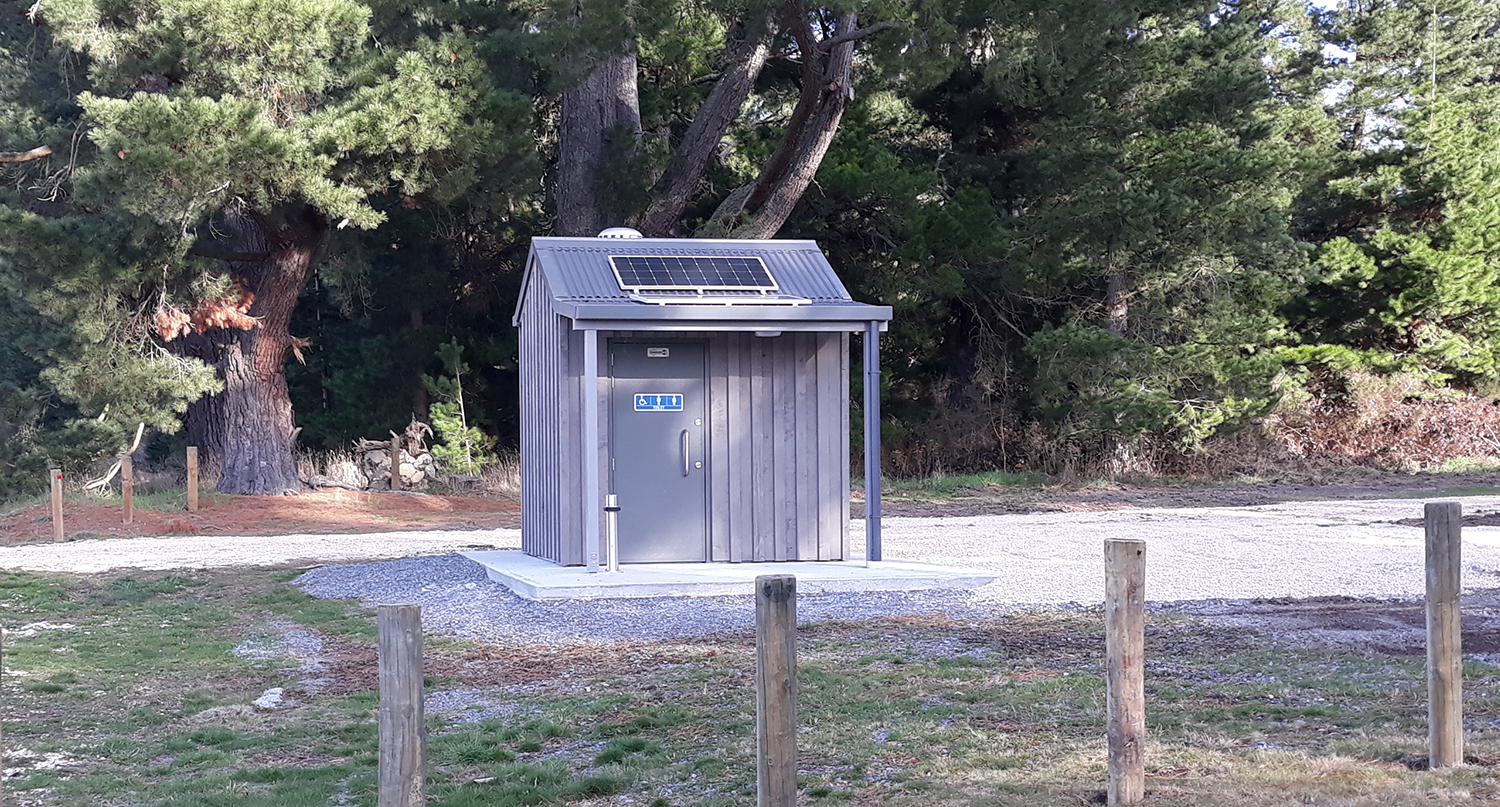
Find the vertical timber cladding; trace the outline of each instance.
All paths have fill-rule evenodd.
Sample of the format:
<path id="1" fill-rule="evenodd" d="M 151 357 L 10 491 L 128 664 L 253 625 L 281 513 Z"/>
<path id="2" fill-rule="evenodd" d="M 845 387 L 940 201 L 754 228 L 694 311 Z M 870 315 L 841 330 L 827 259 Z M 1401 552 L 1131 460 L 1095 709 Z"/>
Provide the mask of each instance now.
<path id="1" fill-rule="evenodd" d="M 665 344 L 684 339 L 706 339 L 708 344 L 708 469 L 710 561 L 746 562 L 792 560 L 843 560 L 849 555 L 849 514 L 846 500 L 849 481 L 849 335 L 844 333 L 785 333 L 778 337 L 757 337 L 749 333 L 685 333 L 613 332 L 608 337 L 642 342 L 660 336 Z"/>
<path id="2" fill-rule="evenodd" d="M 549 483 L 556 475 L 558 455 L 555 443 L 558 430 L 545 428 L 540 414 L 556 404 L 559 388 L 555 374 L 549 372 L 549 358 L 556 353 L 552 340 L 552 321 L 555 317 L 549 307 L 532 305 L 522 308 L 519 320 L 519 384 L 523 398 L 520 414 L 520 451 L 525 460 L 521 465 L 522 488 L 527 499 L 522 512 L 522 550 L 531 555 L 558 561 L 555 545 L 557 536 L 555 494 Z M 530 273 L 523 295 L 535 301 L 548 293 L 542 273 Z"/>
<path id="3" fill-rule="evenodd" d="M 710 518 L 712 561 L 842 560 L 848 556 L 849 517 L 846 505 L 849 469 L 848 398 L 848 334 L 810 331 L 766 338 L 746 333 L 715 334 L 710 337 L 709 378 L 711 433 Z"/>

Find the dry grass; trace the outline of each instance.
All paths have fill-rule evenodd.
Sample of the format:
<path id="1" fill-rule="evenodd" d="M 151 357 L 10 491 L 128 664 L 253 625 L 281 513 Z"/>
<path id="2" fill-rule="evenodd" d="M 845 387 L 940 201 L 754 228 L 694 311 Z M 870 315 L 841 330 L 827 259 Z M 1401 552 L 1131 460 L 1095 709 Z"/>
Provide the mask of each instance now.
<path id="1" fill-rule="evenodd" d="M 354 453 L 350 449 L 318 451 L 299 450 L 296 455 L 297 474 L 303 481 L 316 476 L 324 476 L 345 482 L 359 478 L 358 467 Z"/>
<path id="2" fill-rule="evenodd" d="M 484 467 L 481 476 L 481 489 L 485 495 L 509 501 L 519 501 L 521 494 L 521 460 L 518 452 L 506 452 L 501 454 L 498 461 Z"/>

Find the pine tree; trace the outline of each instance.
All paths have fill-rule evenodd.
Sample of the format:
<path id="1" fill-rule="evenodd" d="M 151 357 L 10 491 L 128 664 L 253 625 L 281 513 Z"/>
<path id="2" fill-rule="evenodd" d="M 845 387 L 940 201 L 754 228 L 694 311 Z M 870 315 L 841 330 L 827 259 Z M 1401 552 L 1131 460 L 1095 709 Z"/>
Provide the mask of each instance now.
<path id="1" fill-rule="evenodd" d="M 107 289 L 132 288 L 127 298 L 146 309 L 93 311 L 104 330 L 128 320 L 140 339 L 144 318 L 156 344 L 169 343 L 180 356 L 215 367 L 225 391 L 196 405 L 190 425 L 193 440 L 221 461 L 221 492 L 280 493 L 300 489 L 292 454 L 296 433 L 282 364 L 309 344 L 289 331 L 292 311 L 331 230 L 378 227 L 384 219 L 372 200 L 388 192 L 413 200 L 481 148 L 493 104 L 470 39 L 412 3 L 372 7 L 348 0 L 155 0 L 145 3 L 42 1 L 36 14 L 58 41 L 86 59 L 89 90 L 76 95 L 93 149 L 72 177 L 76 206 L 93 208 L 122 222 L 139 261 L 109 268 L 117 275 Z M 46 229 L 45 215 L 12 211 L 11 217 L 36 231 Z M 450 197 L 466 183 L 447 180 Z M 152 353 L 150 344 L 136 342 L 137 353 Z"/>
<path id="2" fill-rule="evenodd" d="M 995 434 L 1034 417 L 1047 425 L 1059 460 L 1072 451 L 1093 451 L 1150 430 L 1189 447 L 1219 428 L 1247 423 L 1274 401 L 1278 358 L 1267 348 L 1285 337 L 1278 309 L 1294 287 L 1303 258 L 1288 232 L 1286 209 L 1297 153 L 1280 134 L 1263 61 L 1266 42 L 1263 8 L 1196 2 L 1133 4 L 1079 2 L 957 4 L 940 20 L 929 20 L 926 69 L 892 77 L 928 124 L 895 145 L 912 159 L 926 159 L 936 181 L 920 195 L 891 249 L 880 249 L 869 284 L 895 303 L 912 359 L 893 363 L 903 377 L 893 385 L 931 409 L 934 423 L 980 422 L 952 438 L 955 446 L 980 442 L 995 448 L 990 463 L 1003 456 Z"/>
<path id="3" fill-rule="evenodd" d="M 72 60 L 55 58 L 49 28 L 38 25 L 22 6 L 0 8 L 0 185 L 0 333 L 0 442 L 1 488 L 42 484 L 35 469 L 46 466 L 81 472 L 92 458 L 121 452 L 126 436 L 141 424 L 174 432 L 189 401 L 219 386 L 208 369 L 161 349 L 151 335 L 147 301 L 134 277 L 155 271 L 147 256 L 162 241 L 110 212 L 81 210 L 71 203 L 73 155 L 87 159 L 89 144 L 79 136 L 78 109 L 68 88 L 83 80 Z"/>
<path id="4" fill-rule="evenodd" d="M 462 361 L 463 348 L 456 339 L 440 346 L 437 352 L 448 375 L 436 378 L 424 377 L 425 386 L 437 399 L 431 406 L 432 425 L 442 444 L 432 447 L 432 455 L 447 469 L 461 469 L 465 475 L 477 476 L 484 466 L 498 460 L 493 451 L 495 440 L 472 424 L 468 416 L 464 386 L 464 376 L 470 372 L 469 366 Z"/>
<path id="5" fill-rule="evenodd" d="M 1441 0 L 1425 3 L 1380 1 L 1342 4 L 1317 18 L 1308 30 L 1305 51 L 1331 53 L 1331 59 L 1313 61 L 1301 85 L 1303 106 L 1317 109 L 1302 130 L 1323 149 L 1325 165 L 1299 200 L 1302 236 L 1315 243 L 1316 282 L 1291 311 L 1307 344 L 1295 354 L 1305 362 L 1416 372 L 1437 383 L 1452 380 L 1464 385 L 1500 380 L 1500 244 L 1495 235 L 1500 219 L 1500 101 L 1500 46 L 1493 4 L 1474 0 Z"/>

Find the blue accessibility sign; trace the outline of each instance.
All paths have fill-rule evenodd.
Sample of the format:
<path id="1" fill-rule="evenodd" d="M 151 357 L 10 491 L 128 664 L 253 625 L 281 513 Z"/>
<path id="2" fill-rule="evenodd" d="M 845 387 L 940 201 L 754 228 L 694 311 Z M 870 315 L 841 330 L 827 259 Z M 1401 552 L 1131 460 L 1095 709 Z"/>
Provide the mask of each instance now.
<path id="1" fill-rule="evenodd" d="M 683 411 L 683 394 L 659 394 L 637 393 L 634 397 L 634 411 L 659 411 L 678 412 Z"/>

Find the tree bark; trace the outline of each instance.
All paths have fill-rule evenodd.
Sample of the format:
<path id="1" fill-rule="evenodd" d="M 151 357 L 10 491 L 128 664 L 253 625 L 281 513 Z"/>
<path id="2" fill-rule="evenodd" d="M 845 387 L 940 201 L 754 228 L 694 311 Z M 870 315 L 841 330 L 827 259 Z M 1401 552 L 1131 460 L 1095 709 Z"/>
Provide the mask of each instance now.
<path id="1" fill-rule="evenodd" d="M 1105 303 L 1105 311 L 1108 332 L 1113 336 L 1122 337 L 1128 332 L 1129 279 L 1125 271 L 1117 269 L 1110 272 L 1108 276 Z"/>
<path id="2" fill-rule="evenodd" d="M 312 261 L 327 231 L 326 219 L 308 207 L 274 222 L 265 217 L 229 219 L 225 225 L 242 253 L 264 252 L 269 256 L 262 262 L 229 264 L 230 272 L 254 298 L 247 313 L 259 321 L 248 329 L 216 327 L 183 339 L 187 354 L 196 355 L 215 366 L 225 384 L 225 391 L 189 406 L 188 436 L 220 467 L 219 493 L 254 495 L 295 494 L 302 490 L 294 455 L 296 430 L 284 369 L 285 354 L 294 341 L 288 330 L 293 309 L 311 274 Z"/>
<path id="3" fill-rule="evenodd" d="M 556 202 L 559 235 L 593 236 L 606 227 L 632 223 L 647 236 L 672 236 L 727 131 L 737 120 L 771 52 L 778 28 L 775 12 L 744 19 L 740 35 L 730 37 L 728 64 L 690 125 L 662 176 L 653 183 L 645 209 L 637 217 L 621 206 L 615 186 L 632 181 L 623 175 L 640 148 L 641 124 L 633 46 L 627 41 L 619 54 L 597 67 L 581 84 L 562 93 Z M 853 96 L 851 70 L 856 41 L 897 26 L 889 21 L 859 29 L 854 11 L 843 14 L 823 41 L 816 41 L 804 0 L 788 0 L 782 7 L 803 64 L 803 88 L 781 143 L 754 183 L 735 190 L 713 215 L 706 230 L 743 238 L 769 238 L 779 230 L 813 179 Z"/>
<path id="4" fill-rule="evenodd" d="M 641 132 L 637 78 L 637 61 L 631 44 L 627 43 L 622 52 L 601 64 L 577 86 L 563 92 L 561 98 L 557 192 L 558 234 L 568 236 L 593 236 L 606 227 L 624 224 L 623 215 L 602 188 L 607 155 L 623 146 L 632 155 L 638 148 Z M 620 138 L 631 138 L 630 144 L 618 142 Z"/>
<path id="5" fill-rule="evenodd" d="M 802 141 L 808 122 L 818 107 L 823 79 L 822 57 L 815 44 L 806 9 L 802 0 L 789 0 L 786 7 L 790 32 L 801 58 L 802 70 L 802 85 L 800 95 L 778 147 L 762 168 L 743 203 L 743 207 L 751 211 L 757 210 L 763 205 L 773 189 L 785 175 Z"/>

